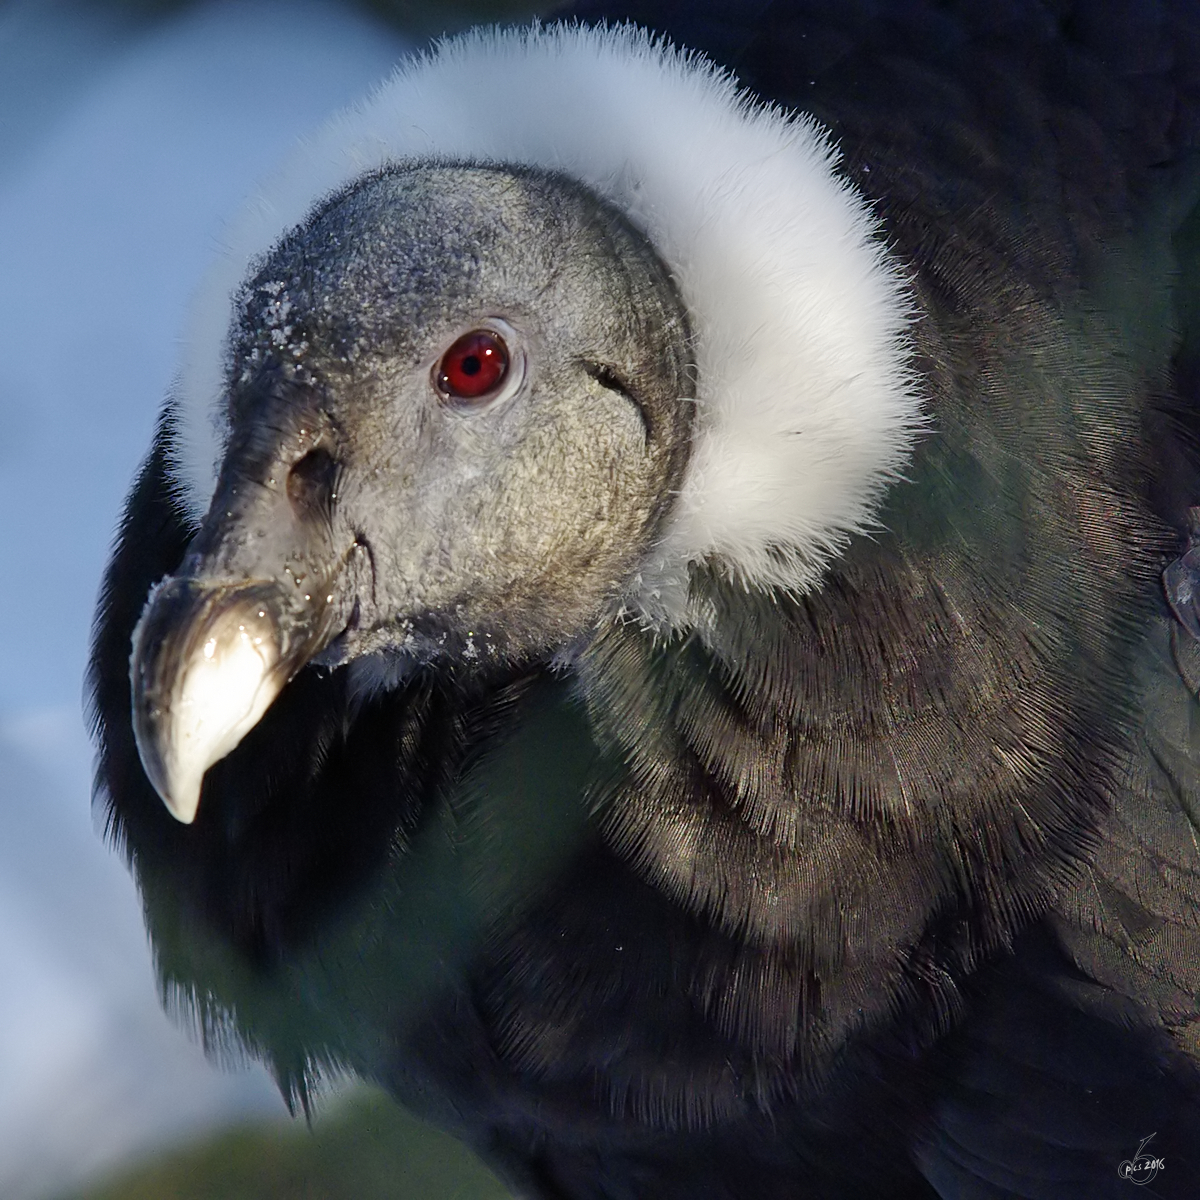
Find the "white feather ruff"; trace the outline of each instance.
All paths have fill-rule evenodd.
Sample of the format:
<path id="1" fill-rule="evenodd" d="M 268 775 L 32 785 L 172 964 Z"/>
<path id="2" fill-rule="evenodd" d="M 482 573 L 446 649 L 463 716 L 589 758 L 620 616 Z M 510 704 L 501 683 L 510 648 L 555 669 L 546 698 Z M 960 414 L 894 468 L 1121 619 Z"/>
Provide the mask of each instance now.
<path id="1" fill-rule="evenodd" d="M 402 65 L 362 106 L 335 116 L 286 163 L 227 231 L 225 253 L 212 268 L 196 299 L 182 366 L 173 477 L 182 501 L 197 519 L 208 506 L 224 441 L 220 418 L 232 298 L 251 264 L 330 193 L 380 165 L 428 157 L 541 166 L 575 177 L 620 206 L 651 240 L 671 268 L 694 325 L 698 368 L 697 429 L 692 458 L 677 502 L 628 602 L 653 623 L 687 623 L 687 563 L 712 558 L 745 584 L 809 590 L 852 533 L 869 527 L 884 489 L 902 471 L 922 422 L 920 395 L 908 363 L 911 304 L 902 275 L 881 245 L 865 202 L 837 171 L 837 151 L 811 119 L 762 106 L 741 93 L 728 73 L 631 28 L 594 29 L 560 26 L 470 32 Z"/>

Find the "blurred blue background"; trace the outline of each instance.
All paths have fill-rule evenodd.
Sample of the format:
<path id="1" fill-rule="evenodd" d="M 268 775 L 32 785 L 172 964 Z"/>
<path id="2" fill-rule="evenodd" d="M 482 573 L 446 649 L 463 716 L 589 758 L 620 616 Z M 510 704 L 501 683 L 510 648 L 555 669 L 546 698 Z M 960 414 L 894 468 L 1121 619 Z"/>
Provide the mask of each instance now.
<path id="1" fill-rule="evenodd" d="M 223 221 L 295 139 L 379 81 L 400 57 L 442 28 L 458 28 L 488 12 L 426 4 L 357 6 L 317 0 L 229 0 L 181 5 L 10 0 L 0 8 L 0 568 L 0 1012 L 0 1197 L 34 1200 L 80 1185 L 134 1159 L 241 1118 L 283 1114 L 275 1089 L 260 1067 L 220 1072 L 159 1009 L 136 893 L 122 863 L 102 842 L 89 807 L 91 751 L 80 707 L 91 611 L 117 517 L 170 380 L 192 290 L 220 242 Z"/>

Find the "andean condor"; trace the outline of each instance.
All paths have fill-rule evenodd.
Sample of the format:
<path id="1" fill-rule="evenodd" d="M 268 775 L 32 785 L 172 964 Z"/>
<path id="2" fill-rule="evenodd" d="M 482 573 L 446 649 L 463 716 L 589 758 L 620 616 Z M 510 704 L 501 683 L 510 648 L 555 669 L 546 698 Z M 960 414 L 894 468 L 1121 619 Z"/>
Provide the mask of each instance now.
<path id="1" fill-rule="evenodd" d="M 327 1068 L 356 1071 L 470 1142 L 524 1195 L 551 1200 L 794 1200 L 798 1197 L 1200 1196 L 1200 536 L 1189 523 L 1200 489 L 1200 15 L 1194 2 L 664 1 L 581 9 L 587 23 L 467 34 L 409 63 L 362 107 L 332 120 L 248 207 L 199 297 L 176 387 L 129 501 L 99 607 L 91 672 L 102 804 L 139 880 L 165 990 L 196 1013 L 209 1039 L 240 1041 L 268 1063 L 293 1101 Z"/>

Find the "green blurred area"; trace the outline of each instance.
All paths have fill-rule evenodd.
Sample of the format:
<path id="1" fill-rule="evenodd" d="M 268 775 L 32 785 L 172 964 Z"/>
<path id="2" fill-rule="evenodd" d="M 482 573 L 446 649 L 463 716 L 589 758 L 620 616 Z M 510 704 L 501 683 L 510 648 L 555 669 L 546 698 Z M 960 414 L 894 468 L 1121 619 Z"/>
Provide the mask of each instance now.
<path id="1" fill-rule="evenodd" d="M 91 1189 L 62 1196 L 58 1200 L 509 1200 L 511 1194 L 466 1148 L 447 1135 L 404 1113 L 381 1092 L 363 1088 L 340 1100 L 309 1126 L 303 1121 L 264 1121 L 224 1131 L 197 1143 L 162 1154 Z"/>

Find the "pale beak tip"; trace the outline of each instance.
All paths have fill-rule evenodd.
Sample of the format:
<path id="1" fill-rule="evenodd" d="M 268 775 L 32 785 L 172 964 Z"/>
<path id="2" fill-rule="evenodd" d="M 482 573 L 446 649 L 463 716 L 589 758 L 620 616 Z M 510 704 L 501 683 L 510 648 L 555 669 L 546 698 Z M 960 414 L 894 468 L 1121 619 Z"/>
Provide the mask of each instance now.
<path id="1" fill-rule="evenodd" d="M 177 821 L 185 825 L 189 825 L 193 823 L 199 802 L 199 794 L 198 790 L 187 796 L 182 796 L 177 799 L 163 798 L 167 810 Z"/>
<path id="2" fill-rule="evenodd" d="M 172 816 L 181 824 L 190 825 L 194 822 L 199 805 L 201 787 L 199 781 L 189 782 L 187 786 L 178 785 L 169 792 L 159 791 L 160 798 Z"/>
<path id="3" fill-rule="evenodd" d="M 286 681 L 270 605 L 262 598 L 227 588 L 203 588 L 185 579 L 168 581 L 152 593 L 134 635 L 130 665 L 135 739 L 146 776 L 173 817 L 187 826 L 195 821 L 205 774 L 211 766 L 232 751 L 261 718 Z"/>
<path id="4" fill-rule="evenodd" d="M 164 805 L 173 817 L 182 824 L 191 825 L 194 821 L 199 805 L 203 776 L 194 777 L 195 773 L 180 771 L 178 762 L 172 770 L 164 760 L 160 749 L 143 730 L 139 729 L 137 735 L 139 751 L 146 776 Z"/>

